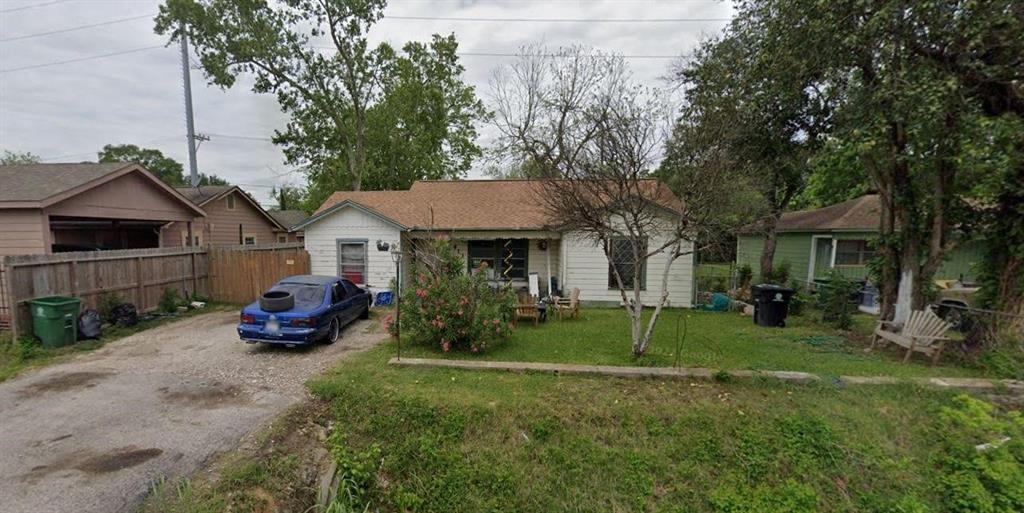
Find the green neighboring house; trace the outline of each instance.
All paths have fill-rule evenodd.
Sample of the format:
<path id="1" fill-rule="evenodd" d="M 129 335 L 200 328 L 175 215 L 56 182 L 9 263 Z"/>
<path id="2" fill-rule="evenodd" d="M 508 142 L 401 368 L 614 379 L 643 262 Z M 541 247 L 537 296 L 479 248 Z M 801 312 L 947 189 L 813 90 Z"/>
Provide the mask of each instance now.
<path id="1" fill-rule="evenodd" d="M 783 213 L 777 228 L 778 240 L 773 262 L 776 267 L 787 261 L 790 266 L 790 277 L 801 282 L 823 280 L 830 269 L 836 268 L 852 279 L 861 280 L 867 276 L 866 264 L 874 255 L 868 243 L 878 235 L 880 201 L 877 194 L 869 194 L 845 202 L 818 209 Z M 961 245 L 950 253 L 936 275 L 936 279 L 962 279 L 967 282 L 974 281 L 973 265 L 982 259 L 982 246 L 974 242 Z M 764 241 L 763 235 L 748 231 L 737 235 L 737 265 L 749 264 L 757 277 L 760 273 L 760 259 Z"/>

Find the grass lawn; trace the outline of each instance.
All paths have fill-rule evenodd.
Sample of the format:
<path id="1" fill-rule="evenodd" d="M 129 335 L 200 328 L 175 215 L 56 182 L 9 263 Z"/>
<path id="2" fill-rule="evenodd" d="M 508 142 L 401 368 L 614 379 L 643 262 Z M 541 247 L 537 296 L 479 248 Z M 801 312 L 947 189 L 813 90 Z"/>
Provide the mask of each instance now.
<path id="1" fill-rule="evenodd" d="M 687 367 L 800 371 L 826 376 L 849 375 L 910 377 L 915 376 L 940 376 L 953 377 L 986 375 L 984 370 L 955 365 L 946 358 L 946 364 L 932 367 L 927 359 L 918 354 L 906 365 L 900 363 L 903 353 L 891 348 L 869 354 L 864 352 L 874 319 L 866 315 L 856 315 L 853 331 L 843 334 L 814 321 L 815 313 L 790 317 L 788 327 L 781 329 L 758 327 L 748 318 L 735 313 L 712 313 L 678 309 L 665 311 L 657 324 L 653 341 L 644 358 L 636 359 L 630 353 L 629 322 L 624 310 L 584 308 L 577 319 L 561 321 L 553 319 L 536 327 L 522 322 L 509 340 L 488 349 L 482 357 L 488 360 L 554 362 L 610 365 L 671 366 L 675 363 Z M 414 345 L 403 349 L 403 356 L 430 358 L 482 358 L 464 353 L 446 354 L 437 349 Z"/>
<path id="2" fill-rule="evenodd" d="M 72 345 L 59 348 L 46 348 L 37 340 L 27 337 L 15 342 L 11 340 L 10 332 L 0 333 L 0 382 L 5 381 L 28 369 L 36 368 L 60 362 L 77 354 L 95 350 L 112 341 L 174 321 L 213 311 L 238 309 L 236 305 L 228 305 L 208 303 L 205 309 L 188 311 L 173 317 L 163 317 L 146 321 L 140 321 L 137 325 L 130 327 L 107 327 L 99 340 L 84 340 Z"/>
<path id="3" fill-rule="evenodd" d="M 950 443 L 961 444 L 971 456 L 980 431 L 983 439 L 997 435 L 983 430 L 952 427 L 942 420 L 962 400 L 951 393 L 909 386 L 838 388 L 827 384 L 803 386 L 763 381 L 723 382 L 685 382 L 392 367 L 386 364 L 394 348 L 382 346 L 346 360 L 340 367 L 311 382 L 317 423 L 335 430 L 327 443 L 342 468 L 349 469 L 355 503 L 337 511 L 432 512 L 716 512 L 877 512 L 973 511 L 948 506 L 986 499 L 980 495 L 965 497 L 951 483 L 944 458 L 951 457 Z M 217 483 L 179 486 L 176 493 L 160 492 L 145 511 L 269 511 L 267 504 L 292 504 L 291 512 L 312 506 L 316 485 L 296 472 L 295 452 L 287 449 L 237 461 Z M 1023 480 L 1024 445 L 1016 443 L 1017 462 L 1001 469 L 1001 478 Z"/>

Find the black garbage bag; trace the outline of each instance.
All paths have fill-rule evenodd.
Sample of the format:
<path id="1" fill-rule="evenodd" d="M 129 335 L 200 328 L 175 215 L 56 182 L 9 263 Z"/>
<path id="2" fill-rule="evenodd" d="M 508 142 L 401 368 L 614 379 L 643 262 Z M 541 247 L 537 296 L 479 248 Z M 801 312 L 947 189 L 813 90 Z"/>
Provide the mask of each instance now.
<path id="1" fill-rule="evenodd" d="M 138 313 L 134 304 L 124 303 L 112 309 L 109 320 L 116 325 L 124 327 L 133 326 L 138 323 Z"/>
<path id="2" fill-rule="evenodd" d="M 87 339 L 96 339 L 100 337 L 101 333 L 102 318 L 96 310 L 88 309 L 82 312 L 78 318 L 78 339 L 82 340 Z"/>

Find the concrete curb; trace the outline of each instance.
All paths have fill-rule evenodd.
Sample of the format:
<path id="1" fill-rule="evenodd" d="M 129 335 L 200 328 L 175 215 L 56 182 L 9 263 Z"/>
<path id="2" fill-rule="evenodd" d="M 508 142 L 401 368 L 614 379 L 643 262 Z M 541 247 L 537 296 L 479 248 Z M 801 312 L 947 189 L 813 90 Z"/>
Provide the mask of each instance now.
<path id="1" fill-rule="evenodd" d="M 815 374 L 790 371 L 770 371 L 736 370 L 718 371 L 706 368 L 639 367 L 525 362 L 486 361 L 408 358 L 401 359 L 391 358 L 388 364 L 413 367 L 448 368 L 468 370 L 489 370 L 513 372 L 537 372 L 579 375 L 593 375 L 635 379 L 696 379 L 711 380 L 723 372 L 730 377 L 743 379 L 766 378 L 786 382 L 806 384 L 825 381 L 822 377 Z M 834 382 L 845 385 L 877 385 L 914 384 L 939 388 L 985 391 L 1004 391 L 1014 393 L 1024 393 L 1024 382 L 1015 380 L 1000 380 L 977 378 L 900 378 L 884 376 L 838 376 Z"/>

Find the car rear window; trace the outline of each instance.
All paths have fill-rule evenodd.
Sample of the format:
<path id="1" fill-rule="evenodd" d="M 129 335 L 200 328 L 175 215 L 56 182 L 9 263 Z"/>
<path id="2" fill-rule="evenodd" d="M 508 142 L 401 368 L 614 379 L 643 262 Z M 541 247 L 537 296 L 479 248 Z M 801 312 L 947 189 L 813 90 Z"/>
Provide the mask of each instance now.
<path id="1" fill-rule="evenodd" d="M 316 306 L 322 303 L 324 296 L 324 287 L 321 285 L 317 285 L 293 283 L 281 283 L 274 286 L 271 290 L 280 291 L 286 291 L 292 293 L 295 298 L 296 304 L 302 304 L 306 306 Z"/>

